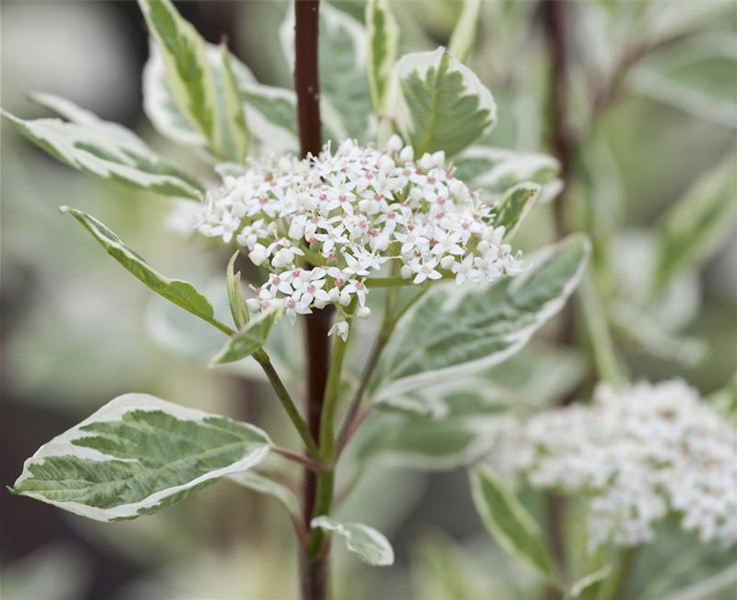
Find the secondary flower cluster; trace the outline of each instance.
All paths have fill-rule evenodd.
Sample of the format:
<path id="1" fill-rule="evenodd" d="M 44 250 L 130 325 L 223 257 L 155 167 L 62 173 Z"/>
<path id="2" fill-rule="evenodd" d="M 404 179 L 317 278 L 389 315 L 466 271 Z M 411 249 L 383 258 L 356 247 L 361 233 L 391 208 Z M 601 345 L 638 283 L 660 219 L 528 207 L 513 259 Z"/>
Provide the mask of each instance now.
<path id="1" fill-rule="evenodd" d="M 243 176 L 225 176 L 222 189 L 208 194 L 197 220 L 198 232 L 247 249 L 250 260 L 271 272 L 267 281 L 254 290 L 256 295 L 247 302 L 253 313 L 281 303 L 290 319 L 330 303 L 337 305 L 342 317 L 333 329 L 345 336 L 348 326 L 346 308 L 357 300 L 356 317 L 368 316 L 366 279 L 383 268 L 393 276 L 418 284 L 443 278 L 455 278 L 457 283 L 491 281 L 505 274 L 517 274 L 523 267 L 522 261 L 503 240 L 504 227 L 494 227 L 492 211 L 471 188 L 455 177 L 442 152 L 415 157 L 413 149 L 394 135 L 385 151 L 362 147 L 347 139 L 334 153 L 328 144 L 319 156 L 301 160 L 287 156 L 268 164 L 252 163 Z"/>
<path id="2" fill-rule="evenodd" d="M 518 426 L 503 442 L 505 470 L 528 481 L 533 486 L 589 496 L 588 523 L 590 545 L 595 548 L 607 540 L 626 547 L 636 545 L 652 539 L 654 524 L 671 512 L 681 515 L 681 526 L 696 533 L 703 542 L 715 541 L 727 545 L 737 542 L 737 429 L 714 409 L 701 401 L 697 392 L 679 379 L 657 384 L 639 383 L 621 391 L 605 385 L 598 388 L 592 405 L 549 410 Z"/>

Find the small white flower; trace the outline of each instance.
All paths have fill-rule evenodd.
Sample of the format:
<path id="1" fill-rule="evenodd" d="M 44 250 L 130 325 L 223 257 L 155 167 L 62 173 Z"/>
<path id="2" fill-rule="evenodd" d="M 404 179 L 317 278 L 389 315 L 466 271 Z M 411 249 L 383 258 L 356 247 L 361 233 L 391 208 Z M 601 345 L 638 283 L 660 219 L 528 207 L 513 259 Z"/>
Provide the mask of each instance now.
<path id="1" fill-rule="evenodd" d="M 328 336 L 331 336 L 337 333 L 344 340 L 342 341 L 347 341 L 348 334 L 349 330 L 349 326 L 346 320 L 343 320 L 335 322 L 328 332 Z"/>
<path id="2" fill-rule="evenodd" d="M 268 255 L 266 247 L 261 244 L 256 243 L 250 253 L 248 255 L 251 262 L 257 266 L 259 266 L 267 259 Z"/>

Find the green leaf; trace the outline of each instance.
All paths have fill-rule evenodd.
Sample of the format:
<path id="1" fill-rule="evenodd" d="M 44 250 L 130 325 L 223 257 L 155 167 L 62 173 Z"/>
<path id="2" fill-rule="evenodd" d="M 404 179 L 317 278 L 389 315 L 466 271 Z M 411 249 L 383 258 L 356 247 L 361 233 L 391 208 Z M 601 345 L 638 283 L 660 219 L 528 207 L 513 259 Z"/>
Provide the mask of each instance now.
<path id="1" fill-rule="evenodd" d="M 737 371 L 725 387 L 708 396 L 708 401 L 718 408 L 721 412 L 733 421 L 737 421 Z"/>
<path id="2" fill-rule="evenodd" d="M 12 491 L 56 506 L 82 516 L 100 521 L 125 520 L 156 512 L 184 499 L 192 492 L 211 484 L 221 477 L 247 470 L 263 461 L 268 454 L 271 443 L 267 435 L 258 428 L 225 417 L 187 408 L 144 394 L 125 394 L 114 399 L 76 426 L 48 442 L 25 462 L 23 471 Z"/>
<path id="3" fill-rule="evenodd" d="M 511 239 L 518 229 L 522 221 L 526 216 L 540 195 L 541 189 L 539 185 L 532 183 L 521 183 L 508 190 L 504 195 L 500 201 L 494 208 L 494 227 L 502 226 L 506 228 L 504 239 L 507 240 Z"/>
<path id="4" fill-rule="evenodd" d="M 234 335 L 230 337 L 217 355 L 212 359 L 210 366 L 212 367 L 237 361 L 253 354 L 262 348 L 266 341 L 273 325 L 281 314 L 280 309 L 271 309 L 252 319 Z"/>
<path id="5" fill-rule="evenodd" d="M 191 284 L 185 281 L 169 279 L 156 271 L 141 257 L 125 245 L 120 238 L 105 225 L 90 215 L 80 210 L 61 206 L 60 211 L 64 214 L 70 214 L 81 223 L 115 260 L 151 289 L 171 302 L 225 331 L 230 331 L 214 319 L 214 311 L 208 300 Z"/>
<path id="6" fill-rule="evenodd" d="M 240 95 L 244 87 L 255 82 L 253 75 L 248 68 L 231 54 L 227 53 L 230 75 L 226 75 L 224 64 L 225 49 L 205 42 L 205 54 L 215 87 L 215 102 L 216 112 L 213 117 L 217 122 L 217 145 L 203 134 L 180 107 L 170 85 L 162 52 L 157 44 L 152 43 L 150 47 L 150 55 L 143 72 L 143 84 L 144 110 L 156 129 L 163 135 L 175 141 L 198 149 L 210 158 L 218 158 L 231 161 L 240 160 L 236 152 L 238 140 L 237 132 L 234 147 L 230 128 L 237 110 L 233 103 L 233 85 L 237 87 Z M 250 115 L 246 112 L 246 121 L 250 124 Z M 240 138 L 243 144 L 243 133 Z"/>
<path id="7" fill-rule="evenodd" d="M 374 406 L 389 414 L 378 413 L 366 426 L 367 432 L 362 438 L 357 454 L 358 460 L 378 462 L 386 466 L 427 470 L 446 470 L 469 465 L 487 453 L 495 438 L 494 433 L 503 422 L 504 415 L 514 403 L 515 397 L 507 390 L 476 378 L 471 378 L 458 382 L 449 381 L 423 390 L 383 400 Z"/>
<path id="8" fill-rule="evenodd" d="M 464 0 L 461 14 L 451 36 L 449 44 L 449 54 L 464 64 L 467 61 L 473 48 L 480 20 L 482 8 L 482 4 L 481 0 Z"/>
<path id="9" fill-rule="evenodd" d="M 612 568 L 608 565 L 580 579 L 572 585 L 567 596 L 568 600 L 598 600 L 603 588 L 603 585 L 612 572 Z"/>
<path id="10" fill-rule="evenodd" d="M 368 138 L 371 103 L 367 74 L 367 55 L 368 41 L 366 31 L 362 24 L 351 16 L 323 1 L 319 9 L 319 42 L 320 96 L 327 101 L 321 101 L 322 116 L 335 140 L 339 142 L 348 137 L 364 141 Z M 292 6 L 280 28 L 280 38 L 283 52 L 290 69 L 294 67 L 294 10 Z"/>
<path id="11" fill-rule="evenodd" d="M 344 539 L 347 549 L 355 554 L 364 562 L 373 566 L 388 566 L 394 563 L 394 554 L 390 543 L 382 534 L 372 527 L 359 523 L 340 523 L 324 515 L 311 520 L 311 528 L 318 528 L 333 532 L 339 535 Z"/>
<path id="12" fill-rule="evenodd" d="M 537 524 L 518 500 L 497 478 L 490 470 L 478 468 L 471 471 L 470 476 L 473 500 L 476 508 L 487 528 L 499 545 L 510 555 L 533 569 L 548 580 L 557 581 L 554 565 L 545 545 L 542 532 Z"/>
<path id="13" fill-rule="evenodd" d="M 548 195 L 545 190 L 553 186 L 560 171 L 559 162 L 554 157 L 536 153 L 522 153 L 510 150 L 478 145 L 467 149 L 458 156 L 455 161 L 456 176 L 463 180 L 473 188 L 480 188 L 496 197 L 500 197 L 514 186 L 524 182 L 532 182 L 544 186 L 543 197 Z"/>
<path id="14" fill-rule="evenodd" d="M 368 390 L 378 399 L 399 395 L 407 390 L 422 387 L 485 369 L 501 362 L 516 354 L 545 323 L 560 310 L 577 285 L 587 263 L 589 252 L 589 241 L 578 233 L 529 257 L 534 267 L 515 277 L 507 277 L 482 286 L 439 285 L 434 287 L 400 321 L 382 355 Z"/>
<path id="15" fill-rule="evenodd" d="M 647 62 L 633 72 L 629 80 L 633 89 L 638 93 L 691 115 L 733 130 L 737 128 L 737 83 L 733 74 L 737 71 L 737 49 L 733 35 L 724 33 L 707 33 L 667 47 L 651 56 Z"/>
<path id="16" fill-rule="evenodd" d="M 690 267 L 696 266 L 718 248 L 732 228 L 737 208 L 737 170 L 735 166 L 737 155 L 732 152 L 723 162 L 697 180 L 664 216 L 658 225 L 659 245 L 654 281 L 655 291 L 661 290 L 665 284 L 678 274 Z"/>
<path id="17" fill-rule="evenodd" d="M 228 297 L 231 313 L 235 324 L 238 329 L 242 328 L 249 322 L 249 314 L 242 291 L 240 283 L 240 272 L 234 274 L 234 264 L 241 251 L 236 251 L 231 258 L 228 264 L 226 273 Z"/>
<path id="18" fill-rule="evenodd" d="M 466 148 L 493 126 L 496 120 L 496 105 L 490 92 L 472 71 L 446 53 L 445 49 L 441 47 L 434 51 L 408 54 L 399 59 L 394 68 L 387 103 L 390 114 L 400 132 L 413 146 L 417 157 L 426 152 L 445 151 L 447 155 L 454 155 Z"/>
<path id="19" fill-rule="evenodd" d="M 214 155 L 224 157 L 218 112 L 218 104 L 215 78 L 207 54 L 205 41 L 190 23 L 183 19 L 169 0 L 139 0 L 139 5 L 151 33 L 159 50 L 168 86 L 175 105 L 192 128 L 201 135 Z"/>
<path id="20" fill-rule="evenodd" d="M 237 163 L 242 163 L 247 156 L 250 140 L 243 103 L 241 97 L 241 87 L 233 67 L 231 56 L 226 44 L 221 44 L 221 53 L 222 66 L 221 75 L 222 79 L 221 86 L 222 91 L 224 124 L 223 131 L 223 144 L 225 148 L 225 156 Z"/>
<path id="21" fill-rule="evenodd" d="M 200 199 L 204 191 L 203 184 L 155 154 L 143 141 L 130 131 L 119 125 L 103 121 L 92 114 L 63 99 L 47 95 L 35 95 L 34 99 L 73 120 L 69 123 L 55 118 L 24 120 L 4 111 L 0 113 L 28 139 L 63 163 L 88 174 L 166 195 L 196 199 Z"/>
<path id="22" fill-rule="evenodd" d="M 399 28 L 387 0 L 369 0 L 366 7 L 366 24 L 368 39 L 368 82 L 374 111 L 378 116 L 385 112 L 385 99 L 392 71 L 397 55 L 399 40 Z"/>
<path id="23" fill-rule="evenodd" d="M 228 476 L 228 479 L 244 487 L 264 495 L 270 496 L 278 500 L 285 508 L 292 518 L 299 520 L 301 516 L 298 501 L 293 492 L 286 486 L 276 482 L 269 478 L 252 470 L 248 471 L 242 471 Z"/>
<path id="24" fill-rule="evenodd" d="M 296 117 L 296 94 L 291 90 L 251 82 L 242 84 L 241 88 L 242 98 L 246 105 L 246 113 L 249 125 L 253 134 L 257 138 L 262 153 L 269 154 L 279 154 L 299 151 L 298 128 Z"/>

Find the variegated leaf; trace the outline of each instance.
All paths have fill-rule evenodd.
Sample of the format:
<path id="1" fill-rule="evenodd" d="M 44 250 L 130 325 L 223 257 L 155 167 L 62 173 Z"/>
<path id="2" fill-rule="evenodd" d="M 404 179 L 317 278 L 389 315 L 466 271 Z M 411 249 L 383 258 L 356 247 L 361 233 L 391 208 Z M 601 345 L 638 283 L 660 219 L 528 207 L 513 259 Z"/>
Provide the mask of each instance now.
<path id="1" fill-rule="evenodd" d="M 341 523 L 325 516 L 312 519 L 311 528 L 319 528 L 336 533 L 344 539 L 347 549 L 355 554 L 364 562 L 373 566 L 388 566 L 394 563 L 394 553 L 391 545 L 384 535 L 372 527 L 359 523 Z"/>
<path id="2" fill-rule="evenodd" d="M 22 474 L 14 485 L 13 492 L 40 500 L 85 517 L 100 521 L 118 521 L 156 512 L 184 499 L 192 492 L 214 483 L 218 478 L 247 470 L 265 459 L 271 444 L 267 435 L 258 428 L 225 417 L 187 408 L 144 394 L 126 394 L 111 401 L 81 423 L 42 446 L 25 464 Z"/>
<path id="3" fill-rule="evenodd" d="M 346 137 L 356 138 L 360 141 L 366 140 L 370 125 L 371 103 L 367 77 L 367 51 L 368 43 L 366 31 L 362 24 L 351 16 L 323 1 L 319 9 L 320 18 L 319 27 L 320 31 L 319 42 L 320 96 L 328 102 L 321 104 L 322 116 L 328 127 L 328 133 L 339 142 Z M 291 7 L 280 29 L 280 39 L 284 55 L 291 70 L 294 64 L 294 11 Z"/>
<path id="4" fill-rule="evenodd" d="M 473 188 L 479 188 L 491 194 L 493 198 L 499 198 L 508 190 L 519 183 L 532 182 L 543 186 L 543 197 L 547 195 L 547 189 L 556 181 L 560 168 L 558 161 L 552 156 L 534 153 L 522 153 L 510 150 L 478 145 L 467 149 L 457 157 L 454 164 L 457 176 Z"/>
<path id="5" fill-rule="evenodd" d="M 635 92 L 682 111 L 687 114 L 733 130 L 737 129 L 737 87 L 734 76 L 737 69 L 737 44 L 733 35 L 726 33 L 707 33 L 695 36 L 676 44 L 672 44 L 655 53 L 641 66 L 633 71 L 628 81 Z"/>
<path id="6" fill-rule="evenodd" d="M 475 41 L 483 4 L 481 0 L 463 0 L 463 7 L 460 16 L 451 36 L 448 49 L 450 54 L 459 61 L 465 63 L 470 55 Z"/>
<path id="7" fill-rule="evenodd" d="M 288 487 L 252 470 L 248 471 L 242 471 L 228 476 L 228 479 L 244 487 L 264 495 L 270 496 L 278 500 L 285 508 L 292 518 L 300 520 L 301 516 L 298 501 L 295 495 Z"/>
<path id="8" fill-rule="evenodd" d="M 499 202 L 494 208 L 494 227 L 505 227 L 506 231 L 503 239 L 507 240 L 511 239 L 518 229 L 522 221 L 526 216 L 540 195 L 542 189 L 539 185 L 527 182 L 519 184 L 508 190 Z"/>
<path id="9" fill-rule="evenodd" d="M 737 170 L 735 166 L 737 154 L 731 152 L 728 157 L 696 181 L 664 216 L 658 225 L 659 245 L 655 269 L 654 284 L 655 291 L 659 291 L 676 275 L 691 267 L 696 266 L 722 243 L 725 237 L 732 229 L 737 208 Z"/>
<path id="10" fill-rule="evenodd" d="M 225 157 L 237 163 L 244 162 L 248 152 L 250 141 L 250 134 L 246 122 L 246 117 L 243 102 L 241 98 L 241 84 L 236 74 L 231 55 L 226 45 L 221 44 L 221 65 L 219 88 L 222 93 L 222 118 L 223 122 L 221 139 Z"/>
<path id="11" fill-rule="evenodd" d="M 400 414 L 377 414 L 367 425 L 357 453 L 358 460 L 376 462 L 389 466 L 433 471 L 452 469 L 470 464 L 487 453 L 499 428 L 504 426 L 505 416 L 515 399 L 507 390 L 476 378 L 464 378 L 462 382 L 448 382 L 383 400 L 375 406 L 386 411 L 390 409 Z"/>
<path id="12" fill-rule="evenodd" d="M 24 120 L 3 111 L 2 115 L 28 139 L 59 160 L 76 169 L 95 176 L 166 195 L 196 199 L 201 199 L 204 188 L 200 182 L 158 156 L 136 135 L 119 125 L 103 121 L 92 114 L 68 101 L 48 95 L 36 95 L 38 102 L 73 120 L 69 122 L 54 118 Z"/>
<path id="13" fill-rule="evenodd" d="M 213 308 L 207 299 L 191 284 L 185 281 L 169 279 L 156 271 L 140 256 L 125 245 L 119 237 L 104 224 L 88 214 L 80 210 L 61 206 L 60 211 L 64 214 L 70 214 L 83 225 L 114 259 L 151 289 L 171 302 L 206 321 L 228 331 L 226 327 L 215 320 Z"/>
<path id="14" fill-rule="evenodd" d="M 298 131 L 296 116 L 296 95 L 292 90 L 259 84 L 254 82 L 247 82 L 242 84 L 241 91 L 243 100 L 246 104 L 246 113 L 249 125 L 253 134 L 258 140 L 262 153 L 269 154 L 280 154 L 290 152 L 297 152 L 299 148 Z"/>
<path id="15" fill-rule="evenodd" d="M 585 236 L 576 234 L 529 257 L 533 268 L 515 277 L 506 278 L 481 286 L 440 285 L 435 287 L 402 318 L 382 355 L 369 388 L 377 399 L 389 397 L 455 377 L 479 371 L 504 361 L 519 351 L 539 328 L 561 309 L 577 285 L 587 263 L 590 244 Z"/>
<path id="16" fill-rule="evenodd" d="M 281 314 L 280 309 L 271 309 L 252 319 L 227 341 L 221 350 L 212 360 L 210 364 L 211 367 L 240 360 L 255 353 L 263 347 L 274 324 Z"/>
<path id="17" fill-rule="evenodd" d="M 489 469 L 478 469 L 471 471 L 470 475 L 473 499 L 477 510 L 486 526 L 496 541 L 508 554 L 527 565 L 549 580 L 556 581 L 554 564 L 545 545 L 542 532 L 537 524 L 517 499 Z"/>
<path id="18" fill-rule="evenodd" d="M 158 44 L 152 43 L 150 47 L 150 55 L 143 72 L 143 84 L 144 110 L 156 129 L 163 135 L 173 140 L 196 148 L 206 155 L 224 160 L 239 161 L 236 151 L 237 145 L 233 146 L 229 139 L 230 131 L 228 121 L 228 107 L 230 107 L 230 120 L 237 118 L 237 110 L 233 103 L 233 85 L 240 91 L 248 84 L 256 83 L 249 69 L 229 53 L 227 55 L 231 76 L 227 78 L 224 68 L 224 55 L 226 51 L 215 45 L 204 42 L 204 52 L 214 89 L 214 102 L 215 112 L 212 117 L 216 126 L 214 130 L 217 139 L 208 138 L 196 125 L 178 103 L 168 78 L 164 56 Z M 246 112 L 246 120 L 250 126 L 250 115 Z M 227 152 L 229 143 L 233 151 Z M 243 145 L 243 133 L 239 144 Z"/>
<path id="19" fill-rule="evenodd" d="M 385 110 L 385 99 L 392 70 L 396 60 L 399 41 L 399 28 L 387 0 L 368 0 L 365 17 L 368 39 L 368 81 L 374 112 L 379 115 L 383 114 Z"/>
<path id="20" fill-rule="evenodd" d="M 211 153 L 216 156 L 225 158 L 220 119 L 215 76 L 208 55 L 205 41 L 190 23 L 184 20 L 169 0 L 139 0 L 139 4 L 151 34 L 159 50 L 166 82 L 174 104 L 191 128 L 204 139 Z"/>
<path id="21" fill-rule="evenodd" d="M 443 150 L 448 155 L 454 155 L 465 149 L 493 126 L 496 120 L 496 105 L 491 93 L 471 70 L 450 56 L 441 46 L 436 51 L 406 54 L 396 64 L 392 75 L 387 103 L 388 111 L 402 135 L 414 147 L 416 155 Z"/>

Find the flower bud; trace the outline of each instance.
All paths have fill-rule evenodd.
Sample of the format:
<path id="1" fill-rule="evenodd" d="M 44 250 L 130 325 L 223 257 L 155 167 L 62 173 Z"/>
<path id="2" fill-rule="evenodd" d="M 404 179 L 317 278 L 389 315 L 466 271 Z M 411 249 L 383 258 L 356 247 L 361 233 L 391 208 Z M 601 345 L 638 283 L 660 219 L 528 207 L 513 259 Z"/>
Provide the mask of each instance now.
<path id="1" fill-rule="evenodd" d="M 400 161 L 405 162 L 411 162 L 414 157 L 414 150 L 412 146 L 406 145 L 401 151 L 399 155 Z"/>
<path id="2" fill-rule="evenodd" d="M 432 158 L 433 164 L 436 168 L 441 169 L 444 167 L 445 159 L 445 152 L 441 150 L 436 152 L 432 154 Z"/>
<path id="3" fill-rule="evenodd" d="M 490 248 L 490 244 L 488 240 L 483 239 L 478 243 L 477 248 L 477 252 L 482 255 L 486 254 Z"/>
<path id="4" fill-rule="evenodd" d="M 387 149 L 391 152 L 398 152 L 402 149 L 403 143 L 402 139 L 396 134 L 393 134 L 389 139 L 387 143 Z"/>
<path id="5" fill-rule="evenodd" d="M 412 276 L 412 270 L 407 265 L 403 265 L 400 270 L 400 275 L 402 279 L 410 279 Z"/>
<path id="6" fill-rule="evenodd" d="M 259 312 L 260 308 L 261 308 L 261 304 L 259 300 L 255 298 L 250 298 L 246 300 L 246 305 L 249 311 L 253 313 Z"/>
<path id="7" fill-rule="evenodd" d="M 420 166 L 424 171 L 428 171 L 433 168 L 434 164 L 433 156 L 428 153 L 425 153 L 420 160 Z"/>
<path id="8" fill-rule="evenodd" d="M 360 306 L 356 312 L 356 316 L 357 318 L 364 319 L 368 318 L 371 313 L 370 309 L 369 308 L 365 306 Z"/>
<path id="9" fill-rule="evenodd" d="M 342 291 L 340 294 L 339 299 L 339 303 L 343 306 L 347 306 L 351 303 L 351 298 L 350 294 L 346 291 Z"/>
<path id="10" fill-rule="evenodd" d="M 249 258 L 256 266 L 260 266 L 267 258 L 267 249 L 261 244 L 257 243 L 249 254 Z"/>
<path id="11" fill-rule="evenodd" d="M 440 264 L 443 269 L 450 270 L 455 261 L 454 257 L 451 255 L 446 255 L 441 259 Z"/>
<path id="12" fill-rule="evenodd" d="M 340 292 L 339 288 L 337 287 L 333 287 L 328 291 L 328 295 L 331 302 L 336 302 L 339 300 Z"/>

